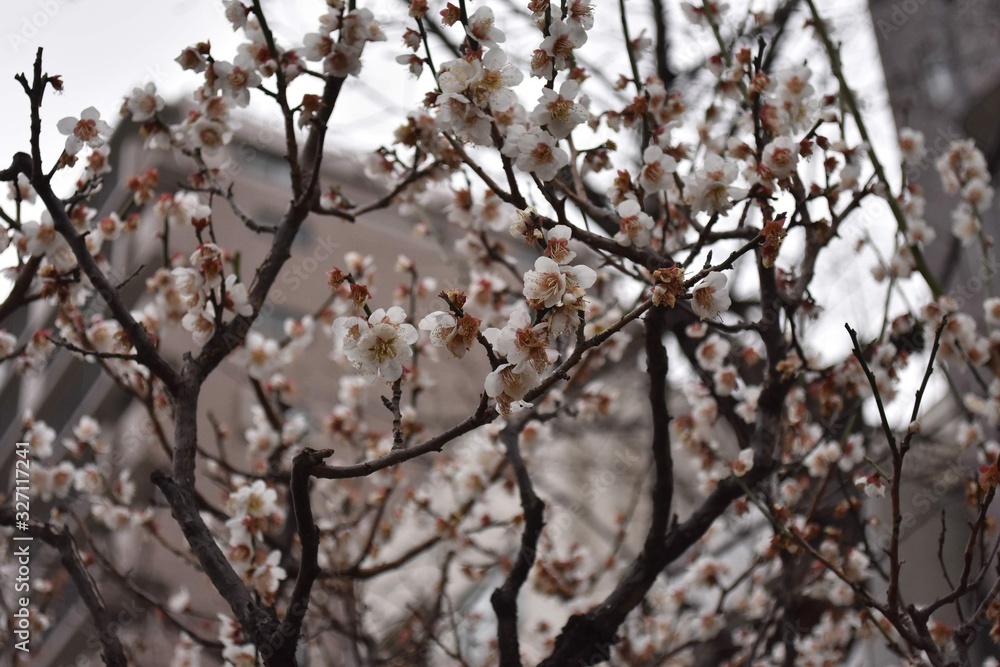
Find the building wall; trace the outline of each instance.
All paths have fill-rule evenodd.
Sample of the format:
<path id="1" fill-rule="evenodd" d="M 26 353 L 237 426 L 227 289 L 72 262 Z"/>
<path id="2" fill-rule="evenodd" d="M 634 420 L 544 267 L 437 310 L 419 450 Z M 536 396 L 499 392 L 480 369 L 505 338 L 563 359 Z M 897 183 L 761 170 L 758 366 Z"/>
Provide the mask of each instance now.
<path id="1" fill-rule="evenodd" d="M 936 229 L 937 241 L 925 250 L 935 275 L 948 277 L 947 291 L 964 300 L 963 309 L 978 319 L 981 332 L 984 322 L 979 304 L 988 295 L 976 278 L 983 263 L 978 243 L 965 249 L 951 233 L 952 215 L 958 197 L 944 193 L 935 163 L 953 140 L 972 137 L 988 159 L 994 175 L 1000 166 L 1000 47 L 1000 4 L 990 0 L 870 0 L 869 4 L 881 56 L 890 103 L 897 128 L 911 127 L 924 132 L 928 154 L 921 164 L 907 166 L 906 179 L 923 187 L 926 199 L 926 221 Z M 911 603 L 926 604 L 947 591 L 937 556 L 941 515 L 944 511 L 949 527 L 944 554 L 952 578 L 961 571 L 967 514 L 962 479 L 976 468 L 973 452 L 962 452 L 954 443 L 953 435 L 960 409 L 948 398 L 932 408 L 924 421 L 926 439 L 916 444 L 903 473 L 913 482 L 904 488 L 903 515 L 915 518 L 914 526 L 903 532 L 900 551 L 906 555 L 902 589 Z M 996 205 L 985 216 L 985 234 L 1000 239 L 1000 214 Z M 960 388 L 971 387 L 972 380 L 960 372 L 953 374 Z M 888 531 L 888 510 L 879 513 Z M 940 620 L 953 624 L 956 619 L 945 615 Z M 887 656 L 869 657 L 876 664 Z"/>

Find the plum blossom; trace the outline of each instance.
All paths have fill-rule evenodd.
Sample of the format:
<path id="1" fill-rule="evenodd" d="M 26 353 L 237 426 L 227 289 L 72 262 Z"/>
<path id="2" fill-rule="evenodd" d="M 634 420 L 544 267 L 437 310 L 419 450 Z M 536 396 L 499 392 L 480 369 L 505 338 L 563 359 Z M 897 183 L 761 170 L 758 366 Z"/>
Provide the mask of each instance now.
<path id="1" fill-rule="evenodd" d="M 565 139 L 576 126 L 587 120 L 587 113 L 583 106 L 574 101 L 579 93 L 579 85 L 574 79 L 568 79 L 561 84 L 558 94 L 550 88 L 543 88 L 536 107 L 532 112 L 530 118 L 534 122 L 545 127 L 556 139 Z"/>
<path id="2" fill-rule="evenodd" d="M 474 104 L 485 109 L 487 102 L 492 110 L 499 111 L 510 109 L 517 101 L 516 94 L 510 89 L 523 81 L 523 73 L 516 67 L 508 62 L 506 53 L 497 47 L 489 51 L 484 55 L 476 76 L 468 83 L 468 94 Z"/>
<path id="3" fill-rule="evenodd" d="M 488 47 L 495 48 L 497 44 L 505 41 L 505 36 L 503 32 L 495 26 L 495 18 L 492 9 L 488 6 L 481 6 L 469 17 L 466 31 L 469 37 Z"/>
<path id="4" fill-rule="evenodd" d="M 594 11 L 595 7 L 591 4 L 591 0 L 572 0 L 567 8 L 567 20 L 581 29 L 586 31 L 592 29 L 594 24 Z"/>
<path id="5" fill-rule="evenodd" d="M 181 631 L 176 645 L 170 667 L 201 667 L 201 655 L 203 647 L 195 642 L 187 633 Z"/>
<path id="6" fill-rule="evenodd" d="M 533 172 L 541 181 L 546 182 L 552 180 L 560 169 L 569 164 L 569 155 L 557 145 L 557 141 L 551 134 L 540 128 L 536 127 L 521 133 L 515 131 L 516 143 L 509 138 L 503 149 L 504 153 L 511 157 L 516 157 L 516 165 L 519 170 L 526 172 Z"/>
<path id="7" fill-rule="evenodd" d="M 191 310 L 183 316 L 181 323 L 183 328 L 191 333 L 194 341 L 197 345 L 202 346 L 208 343 L 215 331 L 215 321 L 213 313 L 206 308 L 202 307 Z"/>
<path id="8" fill-rule="evenodd" d="M 596 272 L 588 266 L 560 266 L 552 258 L 542 256 L 536 259 L 533 270 L 528 271 L 525 275 L 523 293 L 529 304 L 532 308 L 551 308 L 560 304 L 569 287 L 577 286 L 584 289 L 588 288 L 593 285 L 596 280 Z"/>
<path id="9" fill-rule="evenodd" d="M 545 255 L 551 258 L 558 264 L 562 265 L 571 262 L 576 256 L 576 252 L 569 249 L 568 243 L 572 236 L 572 232 L 571 228 L 565 225 L 556 225 L 545 233 L 546 242 Z"/>
<path id="10" fill-rule="evenodd" d="M 359 317 L 350 317 L 338 318 L 334 323 L 334 331 L 343 341 L 343 351 L 349 362 L 362 373 L 372 378 L 379 376 L 386 381 L 394 381 L 401 378 L 403 369 L 402 364 L 412 358 L 412 350 L 410 346 L 417 342 L 418 336 L 417 330 L 411 325 L 405 322 L 406 314 L 401 307 L 395 306 L 387 310 L 379 309 L 373 312 L 367 321 Z"/>
<path id="11" fill-rule="evenodd" d="M 268 556 L 264 562 L 253 570 L 252 578 L 254 589 L 262 598 L 265 604 L 272 604 L 280 582 L 286 578 L 287 572 L 279 565 L 282 555 L 281 550 L 274 550 Z"/>
<path id="12" fill-rule="evenodd" d="M 740 451 L 740 455 L 732 462 L 729 465 L 733 472 L 737 477 L 742 477 L 752 470 L 753 470 L 753 449 L 745 449 Z"/>
<path id="13" fill-rule="evenodd" d="M 223 657 L 226 661 L 226 667 L 254 667 L 258 662 L 258 654 L 256 648 L 253 644 L 243 644 L 241 645 L 228 645 L 223 651 Z"/>
<path id="14" fill-rule="evenodd" d="M 26 251 L 33 256 L 50 255 L 49 256 L 57 255 L 64 251 L 68 251 L 69 247 L 63 236 L 56 231 L 54 223 L 48 211 L 43 211 L 38 222 L 27 222 L 22 225 L 21 232 L 26 240 Z"/>
<path id="15" fill-rule="evenodd" d="M 56 437 L 56 432 L 43 421 L 34 419 L 33 414 L 27 411 L 22 420 L 22 425 L 24 429 L 23 441 L 28 442 L 31 451 L 34 458 L 39 459 L 43 459 L 49 457 L 52 453 L 52 446 Z"/>
<path id="16" fill-rule="evenodd" d="M 765 124 L 772 133 L 776 135 L 807 129 L 814 121 L 817 109 L 817 102 L 815 98 L 815 90 L 809 82 L 812 72 L 807 66 L 795 66 L 777 72 L 772 80 L 772 86 L 767 97 L 767 101 L 762 110 L 762 116 Z"/>
<path id="17" fill-rule="evenodd" d="M 444 93 L 438 99 L 439 106 L 438 115 L 438 120 L 445 127 L 449 127 L 460 138 L 465 141 L 469 141 L 478 145 L 489 145 L 492 141 L 490 136 L 491 124 L 489 117 L 478 106 L 474 104 L 464 95 L 457 93 Z"/>
<path id="18" fill-rule="evenodd" d="M 733 200 L 745 195 L 746 191 L 731 185 L 738 177 L 738 166 L 734 161 L 726 159 L 716 154 L 710 154 L 705 159 L 703 167 L 696 170 L 693 176 L 687 179 L 685 196 L 695 210 L 711 213 L 725 213 L 733 207 Z"/>
<path id="19" fill-rule="evenodd" d="M 692 288 L 692 307 L 695 313 L 702 319 L 713 319 L 730 307 L 731 301 L 727 285 L 727 278 L 722 272 L 710 272 Z"/>
<path id="20" fill-rule="evenodd" d="M 508 325 L 501 329 L 491 328 L 484 332 L 484 335 L 499 355 L 506 358 L 508 362 L 516 365 L 518 370 L 525 364 L 531 365 L 537 374 L 542 374 L 558 357 L 558 353 L 548 347 L 548 324 L 544 322 L 533 325 L 528 311 L 522 307 L 516 309 L 511 313 Z"/>
<path id="21" fill-rule="evenodd" d="M 251 8 L 246 6 L 239 0 L 223 0 L 224 10 L 225 15 L 232 25 L 234 32 L 240 29 L 246 28 L 247 24 L 247 18 Z"/>
<path id="22" fill-rule="evenodd" d="M 731 349 L 731 343 L 726 339 L 716 334 L 712 334 L 699 344 L 694 353 L 700 367 L 709 370 L 718 370 L 722 367 Z"/>
<path id="23" fill-rule="evenodd" d="M 143 88 L 134 88 L 132 94 L 126 101 L 126 107 L 131 115 L 133 121 L 138 122 L 142 122 L 152 119 L 155 114 L 163 109 L 164 105 L 164 100 L 156 94 L 156 88 L 155 83 L 150 82 Z"/>
<path id="24" fill-rule="evenodd" d="M 904 127 L 899 132 L 899 147 L 904 160 L 911 165 L 918 164 L 922 161 L 926 153 L 925 142 L 925 138 L 923 133 L 908 127 Z"/>
<path id="25" fill-rule="evenodd" d="M 549 27 L 549 36 L 544 39 L 532 59 L 532 75 L 551 79 L 553 67 L 556 72 L 569 68 L 574 49 L 581 47 L 587 42 L 587 34 L 579 22 L 569 22 L 553 18 Z M 540 61 L 546 61 L 537 63 L 540 67 L 536 67 L 536 57 Z M 546 57 L 538 56 L 539 52 Z"/>
<path id="26" fill-rule="evenodd" d="M 231 141 L 233 134 L 233 128 L 225 118 L 215 117 L 195 111 L 193 111 L 182 126 L 181 139 L 185 140 L 191 147 L 200 149 L 209 154 L 213 154 Z"/>
<path id="27" fill-rule="evenodd" d="M 277 341 L 266 337 L 256 331 L 251 331 L 247 336 L 243 348 L 233 358 L 234 362 L 245 367 L 249 376 L 260 381 L 266 380 L 287 362 L 287 355 Z"/>
<path id="28" fill-rule="evenodd" d="M 211 207 L 202 203 L 197 193 L 189 192 L 178 192 L 173 195 L 165 194 L 159 197 L 154 207 L 155 212 L 164 218 L 170 225 L 175 227 L 179 226 L 183 227 L 199 221 L 210 219 L 211 213 Z"/>
<path id="29" fill-rule="evenodd" d="M 104 145 L 106 136 L 111 134 L 111 127 L 104 121 L 100 120 L 100 114 L 95 107 L 88 107 L 81 114 L 80 118 L 70 117 L 64 118 L 58 122 L 57 129 L 64 135 L 68 135 L 65 146 L 65 152 L 69 155 L 76 155 L 85 144 L 93 148 L 98 148 Z"/>
<path id="30" fill-rule="evenodd" d="M 677 166 L 676 160 L 671 155 L 666 155 L 658 145 L 649 145 L 643 153 L 644 164 L 639 174 L 639 184 L 648 194 L 669 190 L 673 184 L 673 176 Z"/>
<path id="31" fill-rule="evenodd" d="M 877 474 L 860 476 L 855 479 L 855 485 L 861 487 L 868 498 L 880 498 L 885 497 L 886 487 L 885 482 L 881 476 Z"/>
<path id="32" fill-rule="evenodd" d="M 203 277 L 205 286 L 211 289 L 219 286 L 222 282 L 222 269 L 223 249 L 213 243 L 204 243 L 196 248 L 190 257 L 190 263 Z"/>
<path id="33" fill-rule="evenodd" d="M 493 231 L 502 232 L 508 231 L 517 214 L 516 208 L 511 204 L 504 201 L 491 190 L 487 190 L 481 203 L 472 204 L 471 212 L 473 220 L 482 222 Z"/>
<path id="34" fill-rule="evenodd" d="M 952 213 L 952 233 L 961 241 L 964 246 L 969 246 L 977 239 L 982 227 L 980 222 L 974 210 L 964 202 L 956 208 Z"/>
<path id="35" fill-rule="evenodd" d="M 624 246 L 633 246 L 637 248 L 642 248 L 649 245 L 654 222 L 652 218 L 641 210 L 639 203 L 633 199 L 626 199 L 619 204 L 618 211 L 620 218 L 620 231 L 613 236 L 615 241 Z"/>
<path id="36" fill-rule="evenodd" d="M 33 187 L 30 183 L 29 177 L 23 173 L 18 173 L 16 181 L 12 181 L 8 183 L 9 191 L 9 198 L 13 200 L 19 199 L 30 204 L 35 202 L 36 193 Z"/>
<path id="37" fill-rule="evenodd" d="M 253 314 L 253 308 L 249 301 L 246 285 L 237 281 L 238 277 L 233 273 L 226 277 L 224 296 L 224 305 L 226 309 L 238 315 L 248 317 Z"/>
<path id="38" fill-rule="evenodd" d="M 462 358 L 471 347 L 476 338 L 481 320 L 469 315 L 464 315 L 460 318 L 451 313 L 440 311 L 435 311 L 424 317 L 419 324 L 419 329 L 428 331 L 433 345 L 447 348 L 456 358 Z"/>
<path id="39" fill-rule="evenodd" d="M 776 138 L 765 147 L 762 156 L 762 163 L 772 177 L 779 179 L 786 178 L 794 172 L 799 156 L 799 144 L 790 138 L 783 136 Z"/>
<path id="40" fill-rule="evenodd" d="M 263 480 L 258 479 L 250 484 L 244 484 L 228 495 L 227 508 L 232 517 L 225 523 L 231 530 L 243 530 L 259 536 L 271 520 L 281 515 L 277 502 L 277 493 L 275 489 L 268 487 Z"/>
<path id="41" fill-rule="evenodd" d="M 957 193 L 963 185 L 974 179 L 980 179 L 988 183 L 991 179 L 987 162 L 983 154 L 971 140 L 953 141 L 947 151 L 936 161 L 935 166 L 940 175 L 943 187 L 946 193 L 951 194 Z"/>
<path id="42" fill-rule="evenodd" d="M 501 365 L 487 376 L 485 383 L 485 391 L 489 397 L 495 399 L 497 411 L 503 416 L 528 406 L 523 400 L 529 391 L 538 385 L 539 379 L 538 375 L 531 364 L 526 364 L 520 367 L 510 363 Z"/>
<path id="43" fill-rule="evenodd" d="M 250 103 L 250 89 L 259 86 L 262 81 L 251 59 L 239 54 L 232 63 L 224 61 L 215 61 L 212 65 L 210 70 L 214 78 L 214 88 L 222 92 L 238 106 L 245 107 Z"/>

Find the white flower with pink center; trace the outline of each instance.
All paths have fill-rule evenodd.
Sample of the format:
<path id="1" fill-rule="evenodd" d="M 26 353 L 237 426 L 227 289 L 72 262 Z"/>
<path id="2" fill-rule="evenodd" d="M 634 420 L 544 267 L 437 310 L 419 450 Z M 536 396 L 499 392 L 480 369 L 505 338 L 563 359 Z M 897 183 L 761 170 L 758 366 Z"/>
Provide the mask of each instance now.
<path id="1" fill-rule="evenodd" d="M 58 122 L 57 128 L 63 135 L 68 135 L 65 146 L 65 152 L 69 155 L 76 155 L 85 144 L 93 148 L 98 148 L 105 144 L 105 137 L 111 133 L 111 127 L 104 121 L 100 120 L 100 114 L 95 107 L 89 107 L 81 113 L 80 118 L 70 117 L 64 118 Z"/>
<path id="2" fill-rule="evenodd" d="M 558 351 L 548 348 L 549 336 L 548 325 L 544 322 L 537 324 L 532 323 L 531 317 L 525 308 L 519 307 L 511 313 L 508 325 L 501 329 L 492 328 L 483 333 L 498 355 L 505 357 L 508 362 L 514 364 L 519 371 L 525 364 L 532 366 L 536 373 L 541 374 L 558 358 Z"/>
<path id="3" fill-rule="evenodd" d="M 282 348 L 276 340 L 264 336 L 258 332 L 252 330 L 247 336 L 243 349 L 234 356 L 234 362 L 246 367 L 248 375 L 256 380 L 265 381 L 287 362 L 287 356 Z"/>
<path id="4" fill-rule="evenodd" d="M 279 564 L 283 553 L 279 550 L 274 550 L 269 555 L 266 560 L 253 571 L 252 579 L 255 590 L 266 604 L 272 604 L 280 582 L 286 578 L 287 573 Z"/>
<path id="5" fill-rule="evenodd" d="M 546 244 L 545 255 L 551 258 L 558 264 L 562 265 L 567 264 L 576 258 L 576 253 L 570 249 L 568 244 L 572 236 L 572 232 L 571 228 L 565 225 L 556 225 L 546 233 Z"/>
<path id="6" fill-rule="evenodd" d="M 735 161 L 725 159 L 715 154 L 710 154 L 705 159 L 703 168 L 698 169 L 693 176 L 688 179 L 685 197 L 695 210 L 711 213 L 725 213 L 733 207 L 733 200 L 745 196 L 746 191 L 731 185 L 738 177 L 738 167 Z"/>
<path id="7" fill-rule="evenodd" d="M 224 61 L 216 61 L 212 66 L 212 70 L 216 78 L 215 83 L 215 89 L 219 90 L 241 107 L 246 107 L 250 100 L 250 89 L 259 86 L 262 80 L 256 70 L 253 62 L 249 57 L 237 56 L 232 63 Z"/>
<path id="8" fill-rule="evenodd" d="M 774 178 L 781 179 L 790 176 L 795 170 L 799 156 L 799 144 L 789 137 L 783 136 L 776 138 L 765 147 L 762 156 L 762 164 Z"/>
<path id="9" fill-rule="evenodd" d="M 676 161 L 672 156 L 665 154 L 658 145 L 650 145 L 644 152 L 643 156 L 644 164 L 639 174 L 639 185 L 649 194 L 668 190 L 673 184 L 673 178 L 677 165 Z"/>
<path id="10" fill-rule="evenodd" d="M 483 45 L 495 48 L 497 44 L 505 41 L 505 36 L 503 32 L 495 26 L 495 19 L 494 14 L 491 8 L 487 6 L 481 6 L 469 17 L 466 31 L 469 37 L 479 42 Z"/>
<path id="11" fill-rule="evenodd" d="M 205 308 L 197 308 L 184 315 L 181 322 L 183 328 L 191 333 L 195 343 L 200 346 L 204 346 L 211 338 L 215 331 L 215 323 L 214 314 L 209 310 Z"/>
<path id="12" fill-rule="evenodd" d="M 480 320 L 469 315 L 458 318 L 454 314 L 442 311 L 435 311 L 424 317 L 419 324 L 419 329 L 428 331 L 431 342 L 435 347 L 446 347 L 456 358 L 462 358 L 470 348 L 479 330 Z"/>
<path id="13" fill-rule="evenodd" d="M 506 53 L 500 49 L 496 48 L 488 51 L 482 60 L 481 70 L 474 80 L 470 82 L 469 94 L 473 102 L 483 108 L 488 103 L 493 110 L 498 111 L 510 109 L 517 101 L 516 94 L 510 89 L 523 81 L 523 73 L 516 67 L 508 62 Z"/>
<path id="14" fill-rule="evenodd" d="M 156 113 L 162 110 L 164 106 L 164 100 L 156 94 L 156 88 L 154 83 L 150 82 L 143 88 L 134 88 L 131 96 L 127 99 L 126 106 L 135 122 L 143 122 L 152 119 Z"/>
<path id="15" fill-rule="evenodd" d="M 584 303 L 585 290 L 596 282 L 596 272 L 588 266 L 560 266 L 549 257 L 539 257 L 535 263 L 535 268 L 525 273 L 523 293 L 530 307 L 535 309 L 564 307 L 573 312 L 580 310 Z M 565 327 L 560 325 L 558 331 L 562 331 Z"/>
<path id="16" fill-rule="evenodd" d="M 523 400 L 529 391 L 538 385 L 540 379 L 531 364 L 525 364 L 519 368 L 513 364 L 508 363 L 500 366 L 488 375 L 485 381 L 485 391 L 489 397 L 495 399 L 497 411 L 504 415 L 528 406 Z"/>
<path id="17" fill-rule="evenodd" d="M 190 257 L 190 263 L 203 277 L 205 286 L 211 289 L 220 285 L 222 281 L 222 265 L 223 251 L 219 246 L 213 243 L 206 243 L 199 246 Z"/>
<path id="18" fill-rule="evenodd" d="M 402 308 L 395 306 L 387 310 L 379 309 L 373 312 L 367 321 L 358 317 L 338 318 L 334 323 L 334 330 L 343 341 L 343 352 L 352 365 L 364 374 L 373 378 L 377 375 L 386 381 L 394 381 L 401 378 L 403 370 L 402 364 L 412 358 L 412 345 L 417 342 L 419 336 L 417 330 L 411 325 L 405 322 L 406 314 Z"/>
<path id="19" fill-rule="evenodd" d="M 567 79 L 560 87 L 559 92 L 547 88 L 543 88 L 537 105 L 531 114 L 531 120 L 540 125 L 544 125 L 551 134 L 558 139 L 566 138 L 574 128 L 587 120 L 587 113 L 584 107 L 575 101 L 579 91 L 579 85 L 575 80 Z"/>
<path id="20" fill-rule="evenodd" d="M 542 181 L 546 182 L 552 180 L 560 169 L 569 164 L 569 155 L 557 145 L 557 141 L 552 135 L 540 128 L 536 127 L 524 132 L 517 137 L 516 148 L 517 152 L 516 161 L 517 168 L 525 172 L 532 172 Z"/>
<path id="21" fill-rule="evenodd" d="M 553 18 L 549 27 L 549 36 L 542 40 L 539 50 L 548 56 L 556 71 L 567 69 L 570 65 L 574 50 L 584 45 L 587 41 L 587 33 L 578 22 L 567 22 Z M 535 64 L 534 61 L 532 74 L 535 75 Z"/>
<path id="22" fill-rule="evenodd" d="M 633 199 L 626 199 L 619 204 L 618 211 L 620 218 L 620 231 L 614 235 L 614 240 L 624 246 L 633 246 L 637 248 L 642 248 L 649 245 L 654 222 L 652 218 L 641 210 L 639 203 Z"/>
<path id="23" fill-rule="evenodd" d="M 692 290 L 692 307 L 695 313 L 702 319 L 714 319 L 722 312 L 729 309 L 731 302 L 727 285 L 727 278 L 722 272 L 711 272 L 697 283 Z"/>

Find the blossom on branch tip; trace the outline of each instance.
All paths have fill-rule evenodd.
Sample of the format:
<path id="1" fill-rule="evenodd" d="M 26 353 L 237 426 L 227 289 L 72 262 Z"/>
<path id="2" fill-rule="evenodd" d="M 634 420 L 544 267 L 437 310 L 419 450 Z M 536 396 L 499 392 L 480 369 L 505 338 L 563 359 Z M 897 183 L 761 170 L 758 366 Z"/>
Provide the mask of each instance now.
<path id="1" fill-rule="evenodd" d="M 540 43 L 539 50 L 549 57 L 551 66 L 554 66 L 555 71 L 560 71 L 569 68 L 573 54 L 574 49 L 581 47 L 587 42 L 587 34 L 580 24 L 575 22 L 567 22 L 553 18 L 549 26 L 549 35 Z M 541 76 L 542 74 L 536 74 L 535 62 L 532 62 L 532 76 Z M 544 76 L 549 79 L 551 74 Z"/>
<path id="2" fill-rule="evenodd" d="M 754 468 L 754 451 L 748 448 L 741 451 L 737 458 L 730 463 L 731 470 L 736 477 L 743 477 Z"/>
<path id="3" fill-rule="evenodd" d="M 234 32 L 247 26 L 247 17 L 250 12 L 250 8 L 246 6 L 239 0 L 223 0 L 224 10 L 225 15 L 232 25 Z"/>

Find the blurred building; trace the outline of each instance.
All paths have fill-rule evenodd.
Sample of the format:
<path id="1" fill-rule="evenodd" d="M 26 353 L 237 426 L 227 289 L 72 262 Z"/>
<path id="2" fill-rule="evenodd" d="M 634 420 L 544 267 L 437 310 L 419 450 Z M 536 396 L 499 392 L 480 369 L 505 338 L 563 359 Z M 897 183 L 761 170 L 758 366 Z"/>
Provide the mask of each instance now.
<path id="1" fill-rule="evenodd" d="M 957 196 L 944 193 L 935 164 L 952 141 L 971 137 L 982 150 L 994 175 L 1000 170 L 1000 16 L 1000 3 L 990 0 L 868 0 L 882 63 L 887 91 L 896 128 L 911 127 L 924 133 L 928 153 L 922 163 L 907 166 L 906 181 L 922 186 L 926 200 L 925 220 L 937 231 L 937 240 L 924 249 L 932 270 L 942 281 L 945 291 L 960 299 L 964 311 L 977 318 L 983 328 L 982 300 L 989 296 L 981 280 L 982 254 L 978 243 L 965 248 L 952 232 L 952 213 L 958 202 Z M 908 602 L 925 604 L 948 591 L 937 555 L 941 516 L 944 511 L 949 526 L 959 527 L 948 531 L 945 558 L 952 576 L 961 570 L 967 516 L 963 479 L 977 468 L 973 451 L 962 452 L 953 437 L 962 411 L 949 396 L 928 410 L 924 433 L 929 436 L 909 453 L 904 473 L 912 483 L 904 487 L 903 513 L 914 520 L 908 531 L 904 527 L 900 551 L 905 553 L 904 590 L 909 592 Z M 1000 241 L 1000 211 L 996 204 L 984 215 L 986 235 Z M 960 391 L 972 387 L 972 378 L 961 369 L 953 369 L 953 378 Z M 1000 283 L 1000 276 L 992 276 L 993 294 Z M 954 617 L 941 617 L 944 622 L 956 622 Z M 884 662 L 886 656 L 871 659 Z"/>
<path id="2" fill-rule="evenodd" d="M 315 313 L 330 294 L 325 273 L 335 266 L 345 268 L 344 256 L 349 250 L 371 256 L 378 269 L 372 308 L 392 306 L 394 286 L 410 283 L 410 277 L 395 270 L 398 254 L 406 253 L 423 276 L 433 276 L 444 290 L 457 285 L 458 268 L 446 263 L 439 236 L 413 236 L 413 221 L 401 219 L 391 207 L 368 214 L 354 225 L 336 217 L 313 216 L 302 226 L 287 262 L 254 329 L 274 338 L 283 338 L 283 321 Z M 91 415 L 105 428 L 101 438 L 115 450 L 115 472 L 124 467 L 131 469 L 140 500 L 154 493 L 148 475 L 154 469 L 169 469 L 168 457 L 157 447 L 149 447 L 153 436 L 145 409 L 113 382 L 97 363 L 87 362 L 63 350 L 57 350 L 42 373 L 21 378 L 8 362 L 0 370 L 0 442 L 13 443 L 21 438 L 21 417 L 29 410 L 57 432 L 56 454 L 64 448 L 59 444 L 83 415 Z M 225 155 L 216 156 L 211 164 L 230 162 L 223 172 L 234 182 L 234 192 L 242 211 L 264 226 L 278 224 L 290 199 L 290 184 L 279 129 L 248 123 L 234 138 Z M 215 609 L 221 600 L 203 577 L 157 544 L 137 539 L 135 534 L 117 535 L 96 529 L 100 545 L 139 586 L 159 597 L 183 584 L 191 591 L 194 608 Z M 128 178 L 155 167 L 159 172 L 158 192 L 172 192 L 187 181 L 193 162 L 176 152 L 145 150 L 136 124 L 124 121 L 112 139 L 113 172 L 105 176 L 103 189 L 90 203 L 101 217 L 119 209 L 133 195 L 126 185 Z M 30 665 L 40 667 L 96 664 L 76 661 L 97 656 L 93 622 L 68 579 L 45 609 L 53 625 L 44 635 L 34 634 Z M 211 417 L 231 430 L 232 461 L 245 461 L 243 433 L 256 398 L 244 370 L 227 360 L 215 371 L 201 392 L 199 423 L 201 446 L 215 454 Z M 150 298 L 144 281 L 162 264 L 161 219 L 149 205 L 144 212 L 139 230 L 105 247 L 115 284 L 135 273 L 122 290 L 127 303 L 138 309 Z M 295 382 L 294 405 L 312 415 L 322 415 L 336 404 L 339 367 L 329 360 L 332 344 L 317 326 L 315 343 L 285 371 Z M 475 411 L 485 372 L 456 375 L 448 382 L 428 388 L 421 394 L 422 416 L 429 429 L 449 425 Z M 274 236 L 252 232 L 220 198 L 213 206 L 213 222 L 221 246 L 240 255 L 241 279 L 249 285 Z M 346 199 L 360 206 L 380 198 L 385 189 L 366 178 L 360 160 L 331 157 L 325 161 L 321 183 L 338 186 Z M 99 584 L 111 608 L 133 609 L 122 629 L 123 638 L 140 631 L 153 619 L 151 606 L 120 594 L 120 584 L 98 575 Z M 39 328 L 52 327 L 56 310 L 41 300 L 9 318 L 4 326 L 22 341 Z M 179 369 L 184 352 L 198 348 L 179 325 L 162 337 L 161 353 Z M 32 567 L 38 575 L 59 564 L 56 552 L 38 543 Z M 176 229 L 170 247 L 190 253 L 197 243 L 190 229 Z M 151 636 L 144 642 L 160 666 L 170 662 L 159 653 L 170 645 Z M 0 475 L 11 480 L 13 446 L 0 449 Z M 220 489 L 202 479 L 199 488 L 214 505 L 221 506 Z M 377 399 L 381 388 L 375 384 L 369 391 L 375 409 L 390 415 Z M 338 451 L 337 462 L 352 462 L 364 452 Z M 50 505 L 34 498 L 33 515 L 46 516 Z M 107 313 L 96 299 L 87 306 L 86 313 Z M 160 518 L 165 532 L 173 533 L 168 511 Z M 215 637 L 214 623 L 202 635 Z M 78 534 L 81 550 L 88 547 Z M 139 664 L 153 664 L 138 656 Z"/>
<path id="3" fill-rule="evenodd" d="M 908 165 L 907 180 L 923 187 L 927 201 L 926 220 L 938 231 L 937 241 L 927 251 L 929 261 L 936 274 L 950 279 L 945 282 L 957 291 L 969 279 L 968 266 L 980 267 L 979 248 L 964 248 L 951 233 L 951 214 L 957 202 L 956 197 L 943 192 L 935 163 L 954 139 L 971 138 L 984 153 L 994 174 L 1000 171 L 1000 80 L 1000 3 L 990 0 L 868 0 L 878 42 L 888 95 L 897 128 L 910 127 L 922 131 L 926 137 L 927 155 L 922 164 Z M 997 205 L 987 213 L 987 234 L 1000 238 L 996 225 L 1000 218 Z"/>

